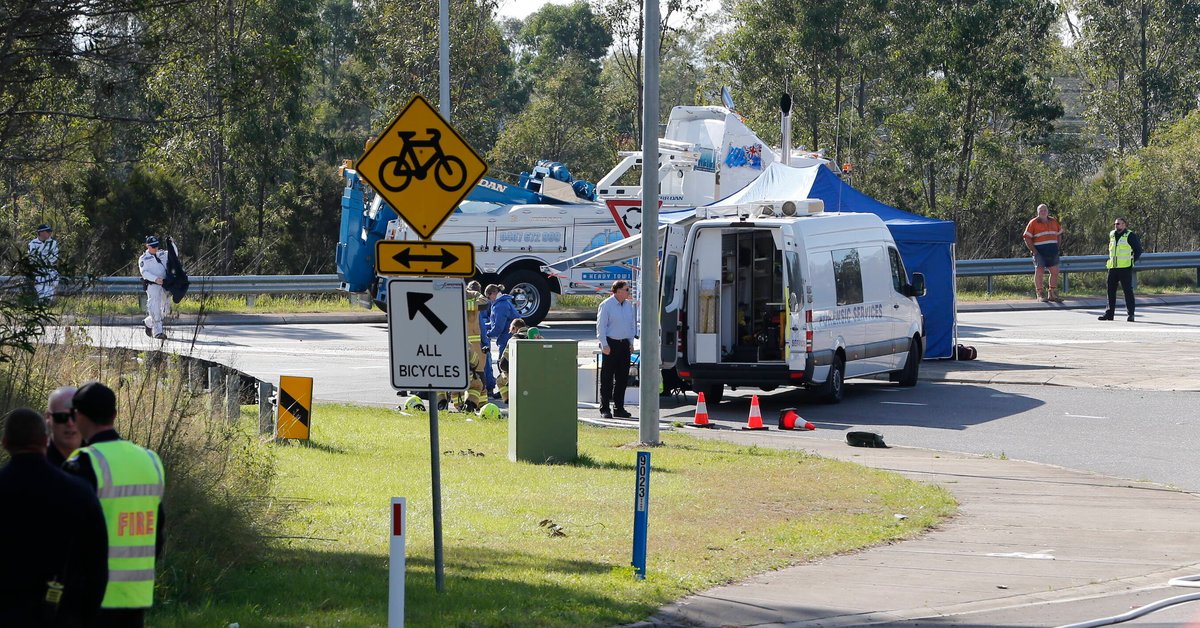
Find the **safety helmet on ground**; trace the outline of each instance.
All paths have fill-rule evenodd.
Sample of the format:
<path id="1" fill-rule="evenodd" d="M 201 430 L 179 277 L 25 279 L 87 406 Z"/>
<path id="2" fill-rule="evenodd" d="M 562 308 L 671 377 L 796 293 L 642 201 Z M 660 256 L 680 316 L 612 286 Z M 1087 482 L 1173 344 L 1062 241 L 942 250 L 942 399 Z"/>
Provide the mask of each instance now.
<path id="1" fill-rule="evenodd" d="M 480 408 L 479 413 L 479 417 L 487 419 L 497 419 L 501 418 L 501 409 L 495 404 L 489 402 Z"/>
<path id="2" fill-rule="evenodd" d="M 426 407 L 423 399 L 416 395 L 411 395 L 404 401 L 403 408 L 406 410 L 413 410 L 426 411 Z"/>

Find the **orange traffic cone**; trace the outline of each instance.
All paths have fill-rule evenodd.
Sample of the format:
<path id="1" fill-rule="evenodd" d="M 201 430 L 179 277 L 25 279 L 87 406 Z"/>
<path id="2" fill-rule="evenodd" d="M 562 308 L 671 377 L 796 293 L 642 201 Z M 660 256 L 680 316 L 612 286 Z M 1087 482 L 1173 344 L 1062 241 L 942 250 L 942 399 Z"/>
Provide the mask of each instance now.
<path id="1" fill-rule="evenodd" d="M 815 426 L 810 422 L 800 417 L 794 408 L 787 408 L 780 412 L 778 429 L 787 430 L 799 429 L 806 430 L 815 430 Z"/>
<path id="2" fill-rule="evenodd" d="M 694 421 L 688 424 L 689 427 L 704 428 L 713 428 L 714 426 L 709 420 L 703 391 L 699 392 L 697 402 Z"/>
<path id="3" fill-rule="evenodd" d="M 747 425 L 740 429 L 747 430 L 768 430 L 769 428 L 763 425 L 761 412 L 757 395 L 753 395 L 750 408 Z"/>

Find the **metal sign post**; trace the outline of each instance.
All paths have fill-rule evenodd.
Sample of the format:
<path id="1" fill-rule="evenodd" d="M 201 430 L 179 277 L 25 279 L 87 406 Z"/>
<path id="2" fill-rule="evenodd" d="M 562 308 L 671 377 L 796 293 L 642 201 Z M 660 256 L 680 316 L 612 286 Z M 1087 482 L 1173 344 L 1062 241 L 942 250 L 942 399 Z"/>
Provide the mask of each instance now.
<path id="1" fill-rule="evenodd" d="M 640 409 L 639 432 L 641 442 L 655 445 L 660 442 L 659 427 L 659 395 L 658 386 L 661 379 L 660 365 L 659 280 L 657 260 L 658 248 L 659 181 L 658 176 L 659 151 L 658 134 L 659 106 L 659 48 L 660 16 L 658 0 L 644 2 L 645 80 L 643 111 L 642 224 L 640 302 L 641 334 L 639 380 Z"/>
<path id="2" fill-rule="evenodd" d="M 646 575 L 646 563 L 648 528 L 648 514 L 650 471 L 650 452 L 638 452 L 636 465 L 637 473 L 636 479 L 633 536 L 633 551 L 632 564 L 635 568 L 636 579 L 644 580 Z"/>

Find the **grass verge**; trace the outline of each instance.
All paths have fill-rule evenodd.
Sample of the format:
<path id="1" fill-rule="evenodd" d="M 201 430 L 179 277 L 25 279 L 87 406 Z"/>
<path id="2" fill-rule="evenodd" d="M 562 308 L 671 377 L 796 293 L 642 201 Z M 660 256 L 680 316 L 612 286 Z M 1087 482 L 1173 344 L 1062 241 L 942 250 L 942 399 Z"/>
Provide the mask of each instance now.
<path id="1" fill-rule="evenodd" d="M 310 444 L 275 447 L 277 502 L 294 509 L 259 564 L 232 568 L 225 576 L 222 594 L 202 603 L 155 609 L 151 621 L 156 626 L 227 625 L 233 621 L 245 626 L 384 625 L 387 607 L 388 504 L 392 495 L 409 498 L 406 620 L 413 626 L 602 626 L 642 620 L 663 604 L 688 593 L 794 563 L 913 536 L 953 513 L 955 504 L 948 492 L 888 473 L 806 454 L 700 440 L 681 433 L 663 433 L 663 446 L 653 448 L 648 579 L 635 581 L 630 566 L 632 514 L 636 432 L 579 426 L 579 461 L 565 465 L 512 464 L 507 458 L 508 422 L 486 421 L 460 414 L 441 415 L 440 436 L 446 583 L 444 594 L 435 593 L 430 498 L 428 419 L 391 410 L 341 406 L 317 406 Z"/>

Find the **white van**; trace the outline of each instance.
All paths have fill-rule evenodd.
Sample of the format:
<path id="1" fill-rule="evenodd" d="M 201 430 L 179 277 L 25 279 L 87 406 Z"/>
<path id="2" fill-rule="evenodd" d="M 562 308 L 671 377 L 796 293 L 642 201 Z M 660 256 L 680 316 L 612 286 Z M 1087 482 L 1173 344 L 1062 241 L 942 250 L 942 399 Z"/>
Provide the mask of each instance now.
<path id="1" fill-rule="evenodd" d="M 902 386 L 915 386 L 924 349 L 923 318 L 915 298 L 925 293 L 924 276 L 914 272 L 910 281 L 893 238 L 879 216 L 865 213 L 823 213 L 820 200 L 809 200 L 758 202 L 745 207 L 724 208 L 731 217 L 699 220 L 686 227 L 671 227 L 663 247 L 663 369 L 671 366 L 712 404 L 721 401 L 725 387 L 751 386 L 769 391 L 779 386 L 802 386 L 815 389 L 828 403 L 842 400 L 845 378 L 885 374 Z"/>

